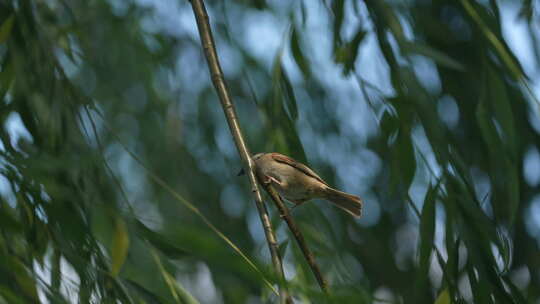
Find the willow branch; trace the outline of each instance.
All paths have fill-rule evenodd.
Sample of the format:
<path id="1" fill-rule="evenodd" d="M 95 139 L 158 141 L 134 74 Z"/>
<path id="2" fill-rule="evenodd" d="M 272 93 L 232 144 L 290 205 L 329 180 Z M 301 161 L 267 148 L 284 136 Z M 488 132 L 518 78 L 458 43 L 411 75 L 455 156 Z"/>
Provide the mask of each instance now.
<path id="1" fill-rule="evenodd" d="M 303 254 L 315 277 L 321 289 L 326 293 L 328 292 L 328 288 L 326 280 L 325 280 L 319 267 L 315 260 L 314 256 L 307 245 L 303 235 L 290 214 L 289 209 L 284 205 L 283 201 L 275 189 L 269 184 L 261 183 L 274 202 L 280 213 L 280 215 L 286 222 L 290 230 L 293 234 Z"/>
<path id="2" fill-rule="evenodd" d="M 261 195 L 254 172 L 254 165 L 240 128 L 236 112 L 225 83 L 223 74 L 217 54 L 206 10 L 202 0 L 190 0 L 194 12 L 204 53 L 207 60 L 213 84 L 217 92 L 238 152 L 242 160 L 245 171 L 248 175 L 251 186 L 270 252 L 274 269 L 281 281 L 284 282 L 284 277 L 281 258 L 278 249 L 276 237 L 271 226 L 269 215 Z M 292 301 L 283 288 L 284 284 L 280 284 L 280 298 L 283 303 Z"/>

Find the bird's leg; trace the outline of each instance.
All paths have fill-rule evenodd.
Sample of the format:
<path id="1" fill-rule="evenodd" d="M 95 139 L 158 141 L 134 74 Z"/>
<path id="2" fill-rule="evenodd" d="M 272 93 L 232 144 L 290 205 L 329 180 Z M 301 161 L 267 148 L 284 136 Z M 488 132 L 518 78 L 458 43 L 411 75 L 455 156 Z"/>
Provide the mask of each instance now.
<path id="1" fill-rule="evenodd" d="M 282 183 L 275 178 L 271 176 L 265 175 L 264 178 L 263 183 L 266 185 L 268 185 L 272 183 L 272 182 L 279 185 L 282 185 Z"/>

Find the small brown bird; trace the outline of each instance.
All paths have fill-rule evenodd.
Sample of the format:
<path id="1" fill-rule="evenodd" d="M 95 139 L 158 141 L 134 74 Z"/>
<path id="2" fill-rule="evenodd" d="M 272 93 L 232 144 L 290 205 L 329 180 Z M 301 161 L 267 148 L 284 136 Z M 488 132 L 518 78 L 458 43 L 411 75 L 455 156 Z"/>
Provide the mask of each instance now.
<path id="1" fill-rule="evenodd" d="M 277 153 L 260 153 L 253 156 L 256 167 L 256 172 L 265 183 L 272 183 L 275 187 L 282 197 L 292 202 L 297 206 L 302 204 L 307 201 L 316 198 L 323 198 L 333 203 L 338 207 L 356 217 L 360 217 L 363 203 L 359 197 L 332 188 L 313 171 L 308 167 L 287 156 Z"/>

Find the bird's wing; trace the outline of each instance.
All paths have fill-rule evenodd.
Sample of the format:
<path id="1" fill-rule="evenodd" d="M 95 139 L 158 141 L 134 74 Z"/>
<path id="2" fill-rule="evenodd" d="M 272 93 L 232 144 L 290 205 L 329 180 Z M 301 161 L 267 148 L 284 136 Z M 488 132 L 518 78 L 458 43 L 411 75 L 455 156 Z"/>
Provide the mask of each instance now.
<path id="1" fill-rule="evenodd" d="M 275 161 L 289 165 L 301 171 L 307 175 L 312 177 L 324 184 L 328 186 L 330 186 L 321 178 L 312 170 L 308 167 L 301 163 L 300 163 L 289 157 L 278 153 L 271 153 L 271 156 Z"/>

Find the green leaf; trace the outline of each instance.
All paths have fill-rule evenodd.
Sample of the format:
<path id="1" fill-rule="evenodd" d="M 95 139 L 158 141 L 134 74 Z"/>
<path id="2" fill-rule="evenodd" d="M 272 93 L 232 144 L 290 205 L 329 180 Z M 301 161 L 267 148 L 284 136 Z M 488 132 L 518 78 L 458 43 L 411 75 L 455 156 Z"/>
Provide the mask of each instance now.
<path id="1" fill-rule="evenodd" d="M 3 287 L 5 286 L 0 286 L 0 298 L 0 303 L 21 304 L 24 304 L 29 302 L 23 298 L 23 296 L 12 291 L 11 288 Z M 5 302 L 2 302 L 1 300 L 5 300 Z"/>
<path id="2" fill-rule="evenodd" d="M 9 91 L 12 85 L 14 78 L 15 72 L 14 74 L 13 64 L 10 62 L 5 62 L 2 66 L 2 70 L 0 73 L 0 100 L 2 100 L 7 92 Z"/>
<path id="3" fill-rule="evenodd" d="M 295 97 L 293 88 L 288 77 L 284 71 L 282 67 L 280 70 L 281 72 L 280 83 L 281 81 L 282 91 L 284 88 L 285 92 L 284 97 L 285 97 L 286 105 L 291 117 L 294 121 L 298 119 L 298 111 L 296 99 Z"/>
<path id="4" fill-rule="evenodd" d="M 142 285 L 137 282 L 136 281 L 128 279 L 124 281 L 128 284 L 126 284 L 129 288 L 133 290 L 131 293 L 136 293 L 140 296 L 140 300 L 144 299 L 146 302 L 143 303 L 161 303 L 162 301 L 159 296 L 151 291 L 143 285 Z"/>
<path id="5" fill-rule="evenodd" d="M 289 240 L 287 240 L 283 241 L 280 245 L 279 243 L 278 250 L 279 252 L 281 257 L 284 257 L 286 252 L 287 247 L 289 243 Z"/>
<path id="6" fill-rule="evenodd" d="M 407 132 L 407 129 L 402 127 L 399 131 L 395 142 L 392 149 L 393 172 L 393 176 L 395 176 L 393 183 L 399 182 L 401 186 L 401 190 L 406 191 L 409 189 L 414 177 L 416 169 L 416 162 L 414 148 L 411 140 L 410 133 Z"/>
<path id="7" fill-rule="evenodd" d="M 512 110 L 503 81 L 495 74 L 499 74 L 494 69 L 487 67 L 486 70 L 487 80 L 484 86 L 481 97 L 476 110 L 476 119 L 485 144 L 485 148 L 488 153 L 490 166 L 493 168 L 499 168 L 501 170 L 493 170 L 490 174 L 492 182 L 495 186 L 493 190 L 493 208 L 497 217 L 506 217 L 511 225 L 514 221 L 519 207 L 519 169 L 516 163 L 518 147 L 516 137 L 514 118 L 512 114 Z M 494 121 L 498 121 L 497 126 Z"/>
<path id="8" fill-rule="evenodd" d="M 162 263 L 160 258 L 156 252 L 152 250 L 152 254 L 157 265 L 161 273 L 163 279 L 168 286 L 171 294 L 177 303 L 197 304 L 198 302 L 192 295 L 179 284 L 176 280 L 165 268 Z"/>
<path id="9" fill-rule="evenodd" d="M 516 137 L 515 126 L 513 110 L 511 106 L 511 101 L 508 94 L 505 82 L 501 77 L 502 70 L 500 71 L 487 65 L 485 74 L 487 77 L 487 81 L 486 85 L 489 103 L 493 109 L 493 114 L 501 126 L 503 132 L 503 136 L 502 140 L 505 145 L 506 152 L 510 152 L 513 159 L 517 159 L 517 150 Z"/>
<path id="10" fill-rule="evenodd" d="M 491 292 L 491 287 L 487 280 L 478 280 L 474 270 L 479 271 L 479 276 L 488 276 L 482 271 L 484 267 L 478 268 L 474 267 L 471 263 L 467 263 L 467 270 L 470 287 L 472 292 L 475 303 L 493 303 L 489 299 Z"/>
<path id="11" fill-rule="evenodd" d="M 304 76 L 305 77 L 309 77 L 311 73 L 310 74 L 310 69 L 309 64 L 303 53 L 302 49 L 300 46 L 300 37 L 299 37 L 296 29 L 293 29 L 291 35 L 290 44 L 293 57 Z"/>
<path id="12" fill-rule="evenodd" d="M 136 219 L 136 226 L 138 231 L 140 232 L 140 236 L 148 241 L 163 254 L 172 259 L 176 259 L 188 256 L 188 252 L 183 249 L 178 247 L 174 242 L 170 240 L 166 237 L 161 234 L 154 231 L 150 229 L 141 222 Z"/>
<path id="13" fill-rule="evenodd" d="M 340 44 L 341 39 L 340 35 L 345 13 L 344 11 L 345 1 L 343 0 L 336 0 L 332 2 L 332 11 L 334 15 L 333 30 L 332 32 L 334 36 L 334 48 L 338 45 Z"/>
<path id="14" fill-rule="evenodd" d="M 430 185 L 423 205 L 420 221 L 420 249 L 419 268 L 416 286 L 417 298 L 417 302 L 423 302 L 431 298 L 425 292 L 428 288 L 428 283 L 431 254 L 434 242 L 435 230 L 435 221 L 436 215 L 435 210 L 435 205 L 439 182 L 434 187 Z M 423 297 L 427 298 L 423 301 Z"/>
<path id="15" fill-rule="evenodd" d="M 298 110 L 293 88 L 288 77 L 284 71 L 281 59 L 281 51 L 275 58 L 272 77 L 273 89 L 273 97 L 272 102 L 267 108 L 273 119 L 282 119 L 284 114 L 288 114 L 295 121 L 298 117 Z M 289 113 L 282 111 L 280 103 L 284 103 Z"/>
<path id="16" fill-rule="evenodd" d="M 15 20 L 15 17 L 12 13 L 2 24 L 0 27 L 0 44 L 5 42 L 9 37 L 11 33 L 13 25 Z"/>
<path id="17" fill-rule="evenodd" d="M 125 223 L 122 219 L 118 218 L 116 220 L 115 230 L 113 238 L 112 251 L 112 256 L 111 274 L 114 278 L 118 275 L 126 259 L 129 247 L 129 239 L 127 227 Z"/>
<path id="18" fill-rule="evenodd" d="M 271 98 L 264 103 L 264 111 L 269 116 L 271 123 L 271 131 L 269 136 L 270 140 L 268 141 L 271 148 L 294 157 L 301 162 L 306 162 L 307 159 L 294 122 L 298 117 L 298 112 L 297 105 L 292 86 L 282 68 L 281 61 L 281 54 L 278 54 L 274 62 L 272 78 L 273 88 Z"/>
<path id="19" fill-rule="evenodd" d="M 6 263 L 9 267 L 15 280 L 14 281 L 18 286 L 25 296 L 27 298 L 32 299 L 38 301 L 38 295 L 36 287 L 36 279 L 33 274 L 29 272 L 27 268 L 21 260 L 12 256 L 7 259 Z"/>
<path id="20" fill-rule="evenodd" d="M 434 303 L 437 304 L 450 304 L 451 302 L 450 296 L 448 290 L 449 289 L 444 289 L 439 295 Z"/>
<path id="21" fill-rule="evenodd" d="M 399 126 L 399 120 L 395 116 L 390 113 L 390 111 L 385 111 L 381 118 L 379 123 L 381 132 L 383 133 L 384 138 L 388 138 L 394 134 L 398 130 Z"/>
<path id="22" fill-rule="evenodd" d="M 421 44 L 417 42 L 411 42 L 405 41 L 400 44 L 404 52 L 410 53 L 414 53 L 418 54 L 423 55 L 430 58 L 440 65 L 449 68 L 456 70 L 463 71 L 465 70 L 465 66 L 456 60 L 447 55 L 442 52 L 435 49 L 427 45 Z"/>
<path id="23" fill-rule="evenodd" d="M 14 210 L 9 207 L 4 201 L 0 199 L 0 217 L 1 229 L 9 233 L 20 232 L 24 229 L 20 221 L 18 220 Z"/>
<path id="24" fill-rule="evenodd" d="M 358 30 L 354 37 L 350 42 L 346 43 L 335 50 L 334 54 L 334 58 L 335 62 L 343 64 L 343 74 L 348 75 L 354 68 L 354 64 L 355 64 L 358 53 L 359 46 L 366 34 L 366 32 L 362 30 Z"/>
<path id="25" fill-rule="evenodd" d="M 488 146 L 490 153 L 499 160 L 495 162 L 504 168 L 505 173 L 506 189 L 505 207 L 508 206 L 509 221 L 513 224 L 519 205 L 519 169 L 516 163 L 518 156 L 519 147 L 516 140 L 520 136 L 516 136 L 514 116 L 507 90 L 506 85 L 501 77 L 501 72 L 487 65 L 486 72 L 487 78 L 486 91 L 493 113 L 483 113 L 486 115 L 492 114 L 496 119 L 499 124 L 501 132 L 496 132 L 492 130 L 493 135 L 497 137 L 495 145 Z M 492 126 L 493 130 L 496 127 Z"/>
<path id="26" fill-rule="evenodd" d="M 406 40 L 403 28 L 400 22 L 395 10 L 388 3 L 381 1 L 377 4 L 380 6 L 381 11 L 384 15 L 385 21 L 386 21 L 386 25 L 390 30 L 394 36 L 397 41 L 402 41 Z"/>

